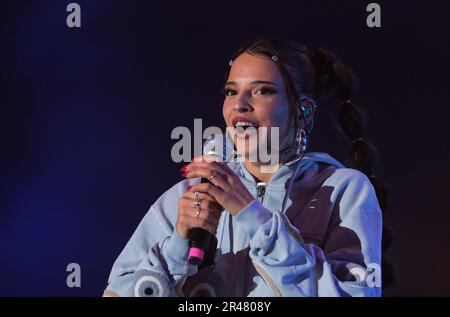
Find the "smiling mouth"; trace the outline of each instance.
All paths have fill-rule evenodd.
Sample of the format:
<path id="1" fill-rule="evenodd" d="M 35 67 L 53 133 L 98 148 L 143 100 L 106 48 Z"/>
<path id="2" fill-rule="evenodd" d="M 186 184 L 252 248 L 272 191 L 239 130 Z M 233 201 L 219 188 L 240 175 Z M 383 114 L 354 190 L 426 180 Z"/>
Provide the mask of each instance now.
<path id="1" fill-rule="evenodd" d="M 246 139 L 250 137 L 250 134 L 255 134 L 256 131 L 256 135 L 259 127 L 259 126 L 252 122 L 248 121 L 238 121 L 234 126 L 236 133 L 236 137 L 243 138 L 241 137 L 246 138 Z"/>
<path id="2" fill-rule="evenodd" d="M 238 117 L 234 119 L 232 123 L 238 134 L 244 133 L 247 129 L 252 128 L 257 130 L 259 127 L 260 126 L 256 123 L 247 119 L 248 118 L 242 117 Z"/>
<path id="3" fill-rule="evenodd" d="M 236 128 L 242 128 L 244 130 L 251 127 L 257 129 L 259 128 L 259 126 L 251 122 L 247 121 L 239 121 L 233 126 Z"/>

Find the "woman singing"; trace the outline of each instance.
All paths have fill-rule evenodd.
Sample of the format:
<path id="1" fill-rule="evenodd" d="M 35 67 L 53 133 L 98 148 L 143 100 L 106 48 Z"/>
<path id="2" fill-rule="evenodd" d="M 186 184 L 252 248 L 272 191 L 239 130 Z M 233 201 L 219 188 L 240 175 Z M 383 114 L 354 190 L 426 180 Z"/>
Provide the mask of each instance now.
<path id="1" fill-rule="evenodd" d="M 279 163 L 269 172 L 263 170 L 264 162 L 248 159 L 252 144 L 246 143 L 242 161 L 221 163 L 208 161 L 198 157 L 182 169 L 184 179 L 165 192 L 150 208 L 126 246 L 114 264 L 104 296 L 359 296 L 381 296 L 382 210 L 387 208 L 389 193 L 388 185 L 374 175 L 375 148 L 362 138 L 362 116 L 360 110 L 352 101 L 353 74 L 327 50 L 310 51 L 305 47 L 289 41 L 273 40 L 257 40 L 244 46 L 231 59 L 224 91 L 223 115 L 227 127 L 241 128 L 279 127 Z M 338 119 L 339 127 L 352 143 L 352 168 L 347 168 L 328 154 L 306 152 L 307 140 L 312 128 L 316 108 L 325 96 L 335 98 L 339 105 Z M 193 227 L 205 229 L 216 238 L 211 259 L 198 266 L 187 261 L 189 249 L 189 233 Z M 245 132 L 233 136 L 233 142 L 247 138 Z M 209 183 L 200 183 L 200 178 L 208 179 Z"/>

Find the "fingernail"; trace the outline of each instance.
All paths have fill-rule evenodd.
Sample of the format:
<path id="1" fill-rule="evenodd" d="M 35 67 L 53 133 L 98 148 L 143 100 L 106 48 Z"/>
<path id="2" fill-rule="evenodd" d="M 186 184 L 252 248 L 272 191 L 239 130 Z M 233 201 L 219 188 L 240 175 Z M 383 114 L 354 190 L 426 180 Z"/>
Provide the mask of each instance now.
<path id="1" fill-rule="evenodd" d="M 190 191 L 193 186 L 194 185 L 189 185 L 188 187 L 188 191 Z"/>
<path id="2" fill-rule="evenodd" d="M 187 166 L 188 165 L 184 165 L 180 170 L 180 171 L 184 172 Z"/>
<path id="3" fill-rule="evenodd" d="M 182 174 L 183 177 L 187 177 L 188 173 L 184 172 Z"/>

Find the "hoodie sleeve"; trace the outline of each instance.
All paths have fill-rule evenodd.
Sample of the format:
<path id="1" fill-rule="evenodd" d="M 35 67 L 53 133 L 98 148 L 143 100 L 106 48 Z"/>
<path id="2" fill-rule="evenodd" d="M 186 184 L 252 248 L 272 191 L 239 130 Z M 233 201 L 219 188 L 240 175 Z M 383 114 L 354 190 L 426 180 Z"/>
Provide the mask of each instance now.
<path id="1" fill-rule="evenodd" d="M 285 215 L 277 211 L 271 212 L 255 200 L 245 207 L 233 218 L 249 234 L 250 244 L 250 256 L 256 269 L 276 296 L 381 296 L 381 240 L 382 224 L 381 211 L 373 187 L 365 175 L 353 169 L 341 169 L 346 171 L 346 178 L 338 180 L 330 180 L 327 185 L 335 188 L 335 198 L 334 211 L 338 213 L 338 224 L 330 225 L 324 244 L 320 247 L 313 243 L 305 243 L 299 230 L 291 224 Z"/>
<path id="2" fill-rule="evenodd" d="M 154 296 L 176 296 L 178 286 L 182 286 L 185 278 L 197 272 L 197 267 L 186 262 L 188 251 L 188 241 L 180 237 L 175 229 L 175 225 L 178 209 L 178 198 L 186 191 L 189 184 L 187 179 L 174 186 L 162 195 L 151 207 L 140 223 L 129 241 L 113 265 L 108 281 L 108 285 L 103 296 L 135 296 L 135 288 L 143 281 L 157 285 L 159 290 Z"/>

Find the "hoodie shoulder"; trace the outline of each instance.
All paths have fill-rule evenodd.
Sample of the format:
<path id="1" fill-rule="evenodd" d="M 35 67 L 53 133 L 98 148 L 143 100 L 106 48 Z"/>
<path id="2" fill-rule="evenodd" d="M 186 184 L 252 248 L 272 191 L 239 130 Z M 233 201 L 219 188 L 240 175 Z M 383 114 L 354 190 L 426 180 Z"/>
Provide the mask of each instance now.
<path id="1" fill-rule="evenodd" d="M 327 153 L 313 152 L 305 155 L 305 159 L 306 158 L 315 162 L 320 166 L 325 167 L 331 168 L 333 172 L 326 181 L 327 185 L 332 185 L 335 187 L 344 189 L 348 187 L 353 188 L 362 188 L 374 189 L 370 181 L 366 175 L 357 169 L 345 167 L 345 166 Z"/>
<path id="2" fill-rule="evenodd" d="M 352 184 L 358 184 L 362 185 L 367 183 L 371 184 L 370 181 L 366 175 L 360 171 L 356 169 L 352 168 L 343 167 L 341 168 L 337 168 L 335 169 L 335 173 L 331 176 L 329 177 L 335 177 L 332 179 L 339 183 Z"/>
<path id="3" fill-rule="evenodd" d="M 360 209 L 380 209 L 374 188 L 368 177 L 360 171 L 352 168 L 336 168 L 333 174 L 325 181 L 324 185 L 334 187 L 335 198 L 340 201 L 341 207 L 348 205 L 356 206 Z"/>

